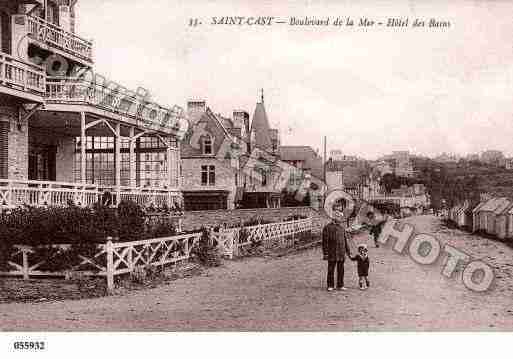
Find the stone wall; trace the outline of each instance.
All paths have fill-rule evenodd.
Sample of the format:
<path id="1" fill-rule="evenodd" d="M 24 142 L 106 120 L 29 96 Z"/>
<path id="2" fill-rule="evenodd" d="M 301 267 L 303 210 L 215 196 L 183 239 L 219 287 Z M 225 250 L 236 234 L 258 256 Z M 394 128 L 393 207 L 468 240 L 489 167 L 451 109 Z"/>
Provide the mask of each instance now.
<path id="1" fill-rule="evenodd" d="M 294 215 L 302 215 L 313 218 L 314 232 L 320 232 L 323 226 L 329 222 L 329 218 L 322 212 L 319 212 L 309 207 L 283 207 L 285 208 L 267 209 L 246 209 L 224 210 L 202 211 L 191 211 L 185 213 L 182 225 L 185 231 L 201 228 L 203 226 L 214 226 L 221 225 L 225 223 L 230 226 L 234 225 L 238 225 L 241 221 L 246 222 L 253 219 L 260 219 L 273 222 L 282 221 L 287 218 Z"/>
<path id="2" fill-rule="evenodd" d="M 28 176 L 28 130 L 27 121 L 18 121 L 19 117 L 19 110 L 16 104 L 11 104 L 7 101 L 3 101 L 3 103 L 0 107 L 0 120 L 9 123 L 9 131 L 7 136 L 8 142 L 7 146 L 8 150 L 8 178 L 16 180 L 26 180 Z"/>

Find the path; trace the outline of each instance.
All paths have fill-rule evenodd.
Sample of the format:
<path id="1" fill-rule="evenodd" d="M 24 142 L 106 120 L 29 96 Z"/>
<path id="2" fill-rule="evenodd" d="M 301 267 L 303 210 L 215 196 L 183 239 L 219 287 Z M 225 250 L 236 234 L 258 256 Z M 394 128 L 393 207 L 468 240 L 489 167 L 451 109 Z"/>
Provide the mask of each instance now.
<path id="1" fill-rule="evenodd" d="M 513 289 L 509 264 L 513 262 L 512 250 L 501 244 L 493 244 L 451 231 L 437 230 L 437 219 L 428 216 L 410 219 L 420 231 L 438 231 L 437 236 L 444 241 L 460 241 L 467 253 L 480 251 L 485 247 L 498 269 L 499 279 L 493 293 L 478 294 L 468 291 L 458 280 L 442 278 L 439 267 L 420 267 L 407 257 L 396 254 L 389 248 L 370 248 L 371 264 L 371 288 L 364 292 L 357 289 L 354 262 L 346 263 L 346 284 L 349 291 L 329 293 L 324 290 L 325 262 L 320 261 L 321 253 L 319 248 L 280 258 L 257 258 L 228 262 L 223 267 L 210 270 L 206 275 L 178 280 L 167 286 L 130 293 L 125 295 L 87 300 L 28 304 L 0 304 L 0 330 L 32 331 L 99 330 L 105 331 L 252 330 L 498 330 L 513 330 Z"/>

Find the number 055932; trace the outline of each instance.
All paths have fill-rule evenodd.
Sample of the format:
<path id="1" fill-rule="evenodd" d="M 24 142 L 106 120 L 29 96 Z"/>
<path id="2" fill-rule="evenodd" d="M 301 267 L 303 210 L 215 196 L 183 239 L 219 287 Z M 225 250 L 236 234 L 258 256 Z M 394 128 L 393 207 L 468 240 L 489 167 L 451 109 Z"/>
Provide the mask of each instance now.
<path id="1" fill-rule="evenodd" d="M 17 351 L 40 351 L 45 350 L 46 346 L 46 343 L 42 341 L 17 341 L 13 343 L 13 349 Z"/>

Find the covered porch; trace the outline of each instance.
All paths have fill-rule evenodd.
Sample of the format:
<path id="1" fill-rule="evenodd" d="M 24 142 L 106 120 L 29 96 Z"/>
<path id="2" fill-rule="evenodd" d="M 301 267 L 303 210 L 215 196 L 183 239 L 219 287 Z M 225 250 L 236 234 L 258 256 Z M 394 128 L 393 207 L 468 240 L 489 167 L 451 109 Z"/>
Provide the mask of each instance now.
<path id="1" fill-rule="evenodd" d="M 165 207 L 179 209 L 183 208 L 183 201 L 180 189 L 180 159 L 179 146 L 176 136 L 126 123 L 85 111 L 76 112 L 64 105 L 62 109 L 48 110 L 38 110 L 28 120 L 27 137 L 28 146 L 18 146 L 27 163 L 26 176 L 16 179 L 0 180 L 0 206 L 5 207 L 13 207 L 25 204 L 37 206 L 48 205 L 65 205 L 72 203 L 83 206 L 89 206 L 99 201 L 107 205 L 117 206 L 122 200 L 131 200 L 143 206 Z"/>

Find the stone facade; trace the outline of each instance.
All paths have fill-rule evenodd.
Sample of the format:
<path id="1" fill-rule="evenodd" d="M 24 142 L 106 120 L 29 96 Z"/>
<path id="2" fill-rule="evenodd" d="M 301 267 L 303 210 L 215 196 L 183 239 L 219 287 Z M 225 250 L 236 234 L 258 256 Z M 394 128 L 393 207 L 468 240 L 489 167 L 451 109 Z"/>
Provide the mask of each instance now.
<path id="1" fill-rule="evenodd" d="M 183 189 L 189 191 L 217 191 L 221 190 L 225 191 L 229 191 L 227 203 L 227 208 L 231 209 L 235 208 L 235 195 L 237 184 L 236 182 L 237 178 L 236 174 L 237 170 L 231 167 L 230 160 L 218 160 L 215 158 L 206 158 L 191 158 L 182 160 L 182 181 Z M 215 166 L 215 185 L 203 185 L 201 181 L 201 166 Z"/>
<path id="2" fill-rule="evenodd" d="M 9 104 L 6 100 L 0 108 L 0 121 L 8 123 L 7 146 L 8 179 L 15 180 L 26 180 L 28 176 L 28 132 L 27 121 L 22 122 L 19 118 L 19 107 L 15 104 Z"/>

